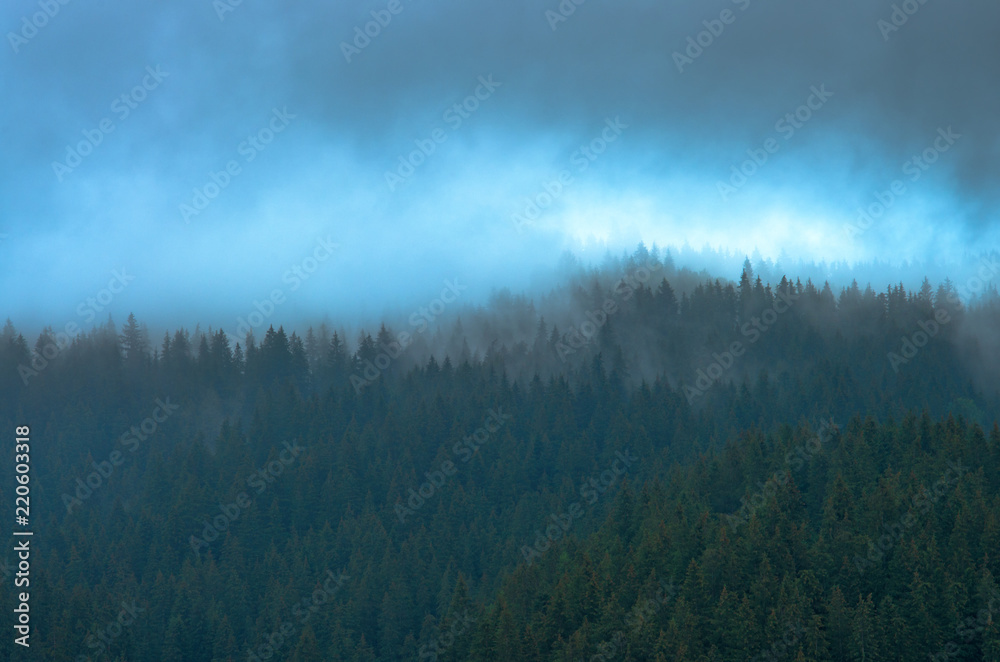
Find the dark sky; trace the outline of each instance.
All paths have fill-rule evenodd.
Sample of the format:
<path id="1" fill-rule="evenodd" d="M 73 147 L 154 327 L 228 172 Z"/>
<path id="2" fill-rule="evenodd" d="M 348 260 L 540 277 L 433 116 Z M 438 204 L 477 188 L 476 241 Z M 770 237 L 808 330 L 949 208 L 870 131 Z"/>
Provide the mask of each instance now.
<path id="1" fill-rule="evenodd" d="M 523 287 L 567 248 L 599 254 L 637 244 L 709 246 L 819 259 L 952 261 L 997 247 L 999 5 L 994 1 L 771 0 L 650 1 L 378 0 L 371 2 L 105 2 L 9 1 L 0 10 L 5 45 L 0 50 L 0 150 L 0 313 L 26 324 L 86 322 L 79 305 L 108 287 L 116 269 L 134 277 L 107 307 L 120 323 L 128 313 L 176 324 L 210 323 L 228 328 L 277 288 L 285 295 L 274 319 L 310 314 L 367 315 L 435 297 L 446 279 L 459 279 L 474 298 L 497 286 Z M 314 264 L 319 240 L 339 246 Z M 861 205 L 877 213 L 853 232 Z M 750 177 L 732 176 L 742 164 Z"/>

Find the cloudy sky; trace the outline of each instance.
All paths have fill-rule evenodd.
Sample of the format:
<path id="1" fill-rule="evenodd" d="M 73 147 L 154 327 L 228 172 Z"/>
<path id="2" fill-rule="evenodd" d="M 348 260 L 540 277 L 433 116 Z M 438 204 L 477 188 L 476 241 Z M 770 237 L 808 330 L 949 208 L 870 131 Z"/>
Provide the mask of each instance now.
<path id="1" fill-rule="evenodd" d="M 337 316 L 370 314 L 437 295 L 446 279 L 457 279 L 476 297 L 496 286 L 524 287 L 567 248 L 596 251 L 646 244 L 709 246 L 820 259 L 954 260 L 997 247 L 999 5 L 993 1 L 785 0 L 617 0 L 384 0 L 345 2 L 222 0 L 173 3 L 9 0 L 0 11 L 4 43 L 0 49 L 0 313 L 20 324 L 86 322 L 105 289 L 120 290 L 105 308 L 120 322 L 130 310 L 150 321 L 228 326 L 278 289 L 277 320 L 324 311 Z"/>

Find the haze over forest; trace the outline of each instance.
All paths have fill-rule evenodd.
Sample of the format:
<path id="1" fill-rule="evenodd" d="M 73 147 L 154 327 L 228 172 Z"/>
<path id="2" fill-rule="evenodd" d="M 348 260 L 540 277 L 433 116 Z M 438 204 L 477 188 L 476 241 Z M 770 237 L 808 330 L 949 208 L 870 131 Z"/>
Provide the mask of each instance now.
<path id="1" fill-rule="evenodd" d="M 408 311 L 452 277 L 468 282 L 470 297 L 482 303 L 496 287 L 522 291 L 551 274 L 566 249 L 592 263 L 637 245 L 723 249 L 733 258 L 713 275 L 735 278 L 743 258 L 755 252 L 776 261 L 921 263 L 907 281 L 964 277 L 971 256 L 996 249 L 997 135 L 995 129 L 997 46 L 992 31 L 1000 12 L 993 4 L 909 3 L 920 10 L 895 16 L 892 3 L 849 0 L 832 6 L 740 0 L 666 6 L 642 0 L 619 3 L 488 3 L 400 1 L 393 14 L 380 2 L 270 6 L 222 1 L 201 3 L 59 4 L 50 19 L 36 2 L 8 2 L 0 11 L 8 45 L 0 59 L 4 161 L 0 175 L 0 284 L 5 310 L 27 328 L 81 321 L 77 305 L 98 294 L 119 268 L 136 278 L 109 309 L 120 322 L 132 311 L 151 325 L 228 325 L 277 287 L 291 294 L 279 321 L 299 326 L 335 311 L 346 319 L 375 319 L 396 306 Z M 293 294 L 286 273 L 312 254 L 320 238 L 341 246 Z M 734 193 L 719 189 L 742 181 L 731 171 L 755 155 L 768 157 Z M 522 220 L 564 174 L 570 178 L 528 225 Z M 878 210 L 880 195 L 886 210 L 863 229 L 859 208 Z M 869 278 L 878 289 L 901 278 L 890 272 Z M 401 158 L 420 162 L 400 184 Z"/>
<path id="2" fill-rule="evenodd" d="M 0 409 L 0 634 L 0 659 L 57 662 L 406 662 L 759 662 L 1000 662 L 1000 258 L 999 3 L 934 0 L 711 0 L 681 3 L 646 0 L 440 0 L 113 2 L 9 0 L 0 13 Z"/>

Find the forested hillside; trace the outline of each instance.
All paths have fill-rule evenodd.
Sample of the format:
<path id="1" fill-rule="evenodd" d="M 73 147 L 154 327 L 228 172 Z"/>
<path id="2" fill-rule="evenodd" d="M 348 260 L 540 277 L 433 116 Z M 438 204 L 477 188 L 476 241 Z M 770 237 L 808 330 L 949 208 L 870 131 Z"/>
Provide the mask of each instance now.
<path id="1" fill-rule="evenodd" d="M 926 283 L 918 290 L 857 284 L 839 291 L 787 274 L 765 283 L 752 269 L 707 280 L 642 249 L 617 263 L 586 273 L 537 301 L 502 292 L 488 306 L 449 310 L 425 329 L 387 325 L 348 335 L 349 320 L 305 329 L 270 328 L 257 337 L 175 329 L 154 341 L 135 317 L 74 336 L 51 328 L 28 340 L 10 320 L 0 333 L 0 449 L 11 456 L 16 426 L 31 426 L 34 656 L 52 662 L 83 660 L 560 660 L 981 660 L 1000 661 L 1000 431 L 999 296 L 981 283 Z M 4 610 L 13 609 L 14 541 L 1 556 Z M 3 482 L 3 508 L 12 504 L 13 481 Z M 14 650 L 7 636 L 0 640 L 0 658 Z"/>

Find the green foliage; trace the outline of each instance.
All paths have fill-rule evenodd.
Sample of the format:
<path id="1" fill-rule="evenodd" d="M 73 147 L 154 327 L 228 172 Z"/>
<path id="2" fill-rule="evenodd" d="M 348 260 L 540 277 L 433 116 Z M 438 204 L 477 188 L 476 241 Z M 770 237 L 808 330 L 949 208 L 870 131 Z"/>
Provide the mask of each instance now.
<path id="1" fill-rule="evenodd" d="M 105 658 L 141 661 L 277 659 L 302 660 L 590 660 L 596 655 L 623 660 L 913 660 L 947 651 L 951 660 L 1000 659 L 997 550 L 1000 546 L 1000 427 L 996 426 L 997 375 L 981 370 L 987 345 L 961 340 L 994 334 L 1000 314 L 995 299 L 963 312 L 897 373 L 886 356 L 927 314 L 930 292 L 830 290 L 783 279 L 774 291 L 748 270 L 738 285 L 698 281 L 667 263 L 645 283 L 636 282 L 632 260 L 620 285 L 610 271 L 572 292 L 573 314 L 556 305 L 543 311 L 507 294 L 433 338 L 419 337 L 372 380 L 363 371 L 396 336 L 387 326 L 361 335 L 353 354 L 341 330 L 286 334 L 282 327 L 235 343 L 222 332 L 174 330 L 154 352 L 142 325 L 132 316 L 120 331 L 109 324 L 77 337 L 41 367 L 11 323 L 0 331 L 0 429 L 32 426 L 36 547 L 33 557 L 33 649 L 47 661 L 96 654 L 87 637 L 105 632 Z M 692 400 L 683 388 L 713 356 L 741 339 L 747 350 L 719 381 Z M 561 355 L 560 343 L 609 297 L 619 305 L 592 342 Z M 741 329 L 784 295 L 797 301 L 751 343 Z M 106 635 L 126 600 L 142 608 L 132 623 Z M 55 336 L 48 328 L 34 345 L 42 353 Z M 12 643 L 3 639 L 0 658 L 12 658 Z M 0 597 L 9 615 L 12 596 L 7 588 Z M 620 472 L 623 452 L 638 459 Z M 178 409 L 161 419 L 166 399 Z M 539 552 L 527 563 L 524 548 Z"/>

